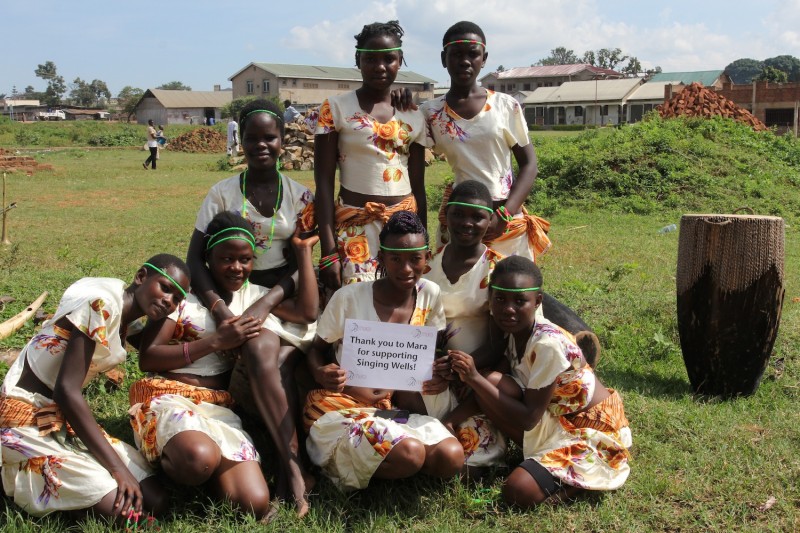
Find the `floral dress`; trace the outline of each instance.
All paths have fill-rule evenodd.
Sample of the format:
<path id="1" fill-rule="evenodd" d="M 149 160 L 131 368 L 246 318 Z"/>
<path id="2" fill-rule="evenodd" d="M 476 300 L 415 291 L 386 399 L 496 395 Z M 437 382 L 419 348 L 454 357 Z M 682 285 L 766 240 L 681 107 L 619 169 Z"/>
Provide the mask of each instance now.
<path id="1" fill-rule="evenodd" d="M 37 377 L 50 389 L 54 388 L 71 333 L 55 324 L 64 317 L 96 344 L 84 386 L 99 373 L 112 369 L 126 359 L 126 352 L 119 335 L 125 282 L 108 278 L 85 278 L 73 284 L 65 291 L 54 317 L 43 325 L 39 333 L 31 339 L 7 373 L 0 391 L 0 454 L 2 458 L 2 480 L 5 493 L 19 506 L 31 515 L 44 516 L 54 511 L 83 509 L 96 505 L 105 495 L 117 490 L 116 482 L 73 432 L 53 400 L 37 393 L 32 393 L 17 386 L 26 362 Z M 103 433 L 110 445 L 135 478 L 140 481 L 155 473 L 135 448 Z"/>
<path id="2" fill-rule="evenodd" d="M 307 447 L 311 461 L 322 468 L 325 474 L 342 490 L 360 489 L 366 487 L 376 470 L 394 446 L 403 439 L 415 438 L 427 445 L 432 445 L 452 436 L 438 420 L 430 416 L 412 414 L 404 421 L 387 419 L 375 415 L 377 409 L 391 409 L 390 396 L 373 405 L 364 405 L 349 396 L 324 390 L 310 392 L 303 412 L 308 432 Z M 374 281 L 344 286 L 334 294 L 318 323 L 317 335 L 328 343 L 338 343 L 344 335 L 344 323 L 347 318 L 380 321 L 373 304 L 372 288 Z M 438 285 L 426 280 L 420 280 L 417 285 L 416 305 L 410 321 L 410 325 L 422 325 L 444 329 L 444 317 Z M 341 346 L 339 342 L 336 359 L 340 358 Z"/>
<path id="3" fill-rule="evenodd" d="M 315 132 L 318 136 L 338 132 L 338 162 L 340 183 L 343 188 L 361 194 L 379 196 L 406 196 L 412 192 L 408 171 L 408 162 L 411 145 L 415 143 L 425 146 L 429 143 L 424 118 L 420 111 L 396 111 L 391 120 L 383 124 L 361 109 L 355 91 L 326 99 L 319 110 Z M 350 206 L 338 200 L 335 206 L 337 244 L 343 271 L 343 283 L 374 280 L 377 267 L 378 236 L 383 225 L 393 212 L 401 209 L 417 211 L 413 197 L 398 204 L 390 206 L 375 202 L 362 206 Z"/>
<path id="4" fill-rule="evenodd" d="M 534 428 L 524 433 L 523 452 L 525 459 L 534 459 L 565 484 L 589 490 L 612 490 L 622 486 L 629 474 L 629 449 L 632 444 L 631 434 L 620 395 L 612 389 L 608 389 L 612 395 L 588 410 L 583 410 L 591 401 L 595 390 L 596 378 L 570 334 L 545 319 L 538 318 L 525 348 L 524 355 L 518 360 L 513 334 L 508 336 L 509 341 L 506 354 L 512 367 L 512 376 L 523 389 L 538 389 L 547 387 L 556 381 L 556 387 L 546 412 Z"/>
<path id="5" fill-rule="evenodd" d="M 484 345 L 488 338 L 489 305 L 488 298 L 488 283 L 490 275 L 501 256 L 484 245 L 484 251 L 473 267 L 454 283 L 450 282 L 443 270 L 442 263 L 444 248 L 433 258 L 424 277 L 438 284 L 441 290 L 447 325 L 445 331 L 446 348 L 470 353 Z M 457 428 L 457 436 L 464 449 L 467 464 L 471 466 L 489 466 L 503 463 L 506 449 L 506 439 L 492 424 L 486 416 L 481 414 L 470 417 Z M 450 389 L 438 394 L 423 397 L 429 415 L 442 419 L 458 405 L 456 394 Z"/>

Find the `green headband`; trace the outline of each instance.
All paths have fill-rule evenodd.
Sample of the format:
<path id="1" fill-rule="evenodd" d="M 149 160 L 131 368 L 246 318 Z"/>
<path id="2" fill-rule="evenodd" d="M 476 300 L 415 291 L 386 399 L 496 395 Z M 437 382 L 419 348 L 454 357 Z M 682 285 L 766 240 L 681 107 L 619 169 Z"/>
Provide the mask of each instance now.
<path id="1" fill-rule="evenodd" d="M 358 52 L 383 52 L 396 51 L 400 51 L 403 49 L 400 47 L 396 47 L 392 48 L 378 49 L 374 49 L 356 48 L 357 53 Z"/>
<path id="2" fill-rule="evenodd" d="M 162 269 L 150 263 L 146 262 L 143 266 L 149 267 L 154 270 L 161 275 L 167 278 L 180 292 L 185 299 L 187 297 L 187 293 L 179 283 Z"/>
<path id="3" fill-rule="evenodd" d="M 261 113 L 266 113 L 271 115 L 282 122 L 283 121 L 283 117 L 281 117 L 277 114 L 272 111 L 264 109 L 258 109 L 251 111 L 245 115 L 245 118 L 247 118 L 254 114 Z"/>
<path id="4" fill-rule="evenodd" d="M 491 214 L 495 211 L 490 207 L 484 206 L 470 203 L 454 201 L 450 201 L 445 205 L 449 206 L 452 205 L 456 205 L 469 207 L 489 211 Z"/>
<path id="5" fill-rule="evenodd" d="M 491 289 L 498 290 L 508 292 L 521 292 L 540 291 L 541 287 L 516 288 L 508 288 L 500 287 L 496 285 L 490 285 Z"/>
<path id="6" fill-rule="evenodd" d="M 444 45 L 444 49 L 451 45 L 456 44 L 477 44 L 483 46 L 485 50 L 486 44 L 480 41 L 476 40 L 469 40 L 463 39 L 461 40 L 456 40 L 449 42 Z"/>
<path id="7" fill-rule="evenodd" d="M 428 245 L 423 246 L 419 247 L 407 248 L 393 248 L 387 247 L 381 244 L 380 249 L 385 251 L 400 252 L 406 252 L 419 251 L 428 250 Z"/>
<path id="8" fill-rule="evenodd" d="M 255 250 L 255 238 L 251 232 L 244 228 L 238 227 L 230 227 L 222 230 L 210 236 L 206 249 L 209 250 L 218 244 L 227 240 L 237 239 L 242 240 L 250 244 L 254 252 Z M 239 231 L 244 233 L 250 238 L 239 235 L 234 235 L 219 239 L 215 241 L 214 239 L 220 235 L 230 231 Z"/>

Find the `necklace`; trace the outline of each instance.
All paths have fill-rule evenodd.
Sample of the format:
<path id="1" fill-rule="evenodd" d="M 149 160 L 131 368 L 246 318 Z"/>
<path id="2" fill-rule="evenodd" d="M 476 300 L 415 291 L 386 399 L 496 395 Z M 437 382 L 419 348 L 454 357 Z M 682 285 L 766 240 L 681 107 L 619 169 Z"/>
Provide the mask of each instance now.
<path id="1" fill-rule="evenodd" d="M 277 212 L 280 204 L 282 192 L 282 177 L 279 171 L 278 176 L 278 189 L 276 198 L 276 202 L 271 220 L 269 237 L 266 250 L 262 251 L 256 251 L 259 255 L 270 249 L 273 241 L 275 224 L 275 220 L 277 216 Z M 246 179 L 248 170 L 246 169 L 243 174 L 242 179 L 242 193 L 243 197 L 242 208 L 242 217 L 246 218 L 247 211 L 246 204 L 247 200 L 246 195 Z"/>

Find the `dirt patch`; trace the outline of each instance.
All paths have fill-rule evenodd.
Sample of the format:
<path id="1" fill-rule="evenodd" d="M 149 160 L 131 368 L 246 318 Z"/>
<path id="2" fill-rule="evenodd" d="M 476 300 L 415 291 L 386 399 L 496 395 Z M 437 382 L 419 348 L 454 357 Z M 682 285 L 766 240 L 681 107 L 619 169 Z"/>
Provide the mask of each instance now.
<path id="1" fill-rule="evenodd" d="M 39 163 L 32 157 L 17 154 L 11 151 L 0 148 L 0 172 L 22 172 L 31 176 L 34 172 L 44 170 L 53 170 L 52 165 Z"/>
<path id="2" fill-rule="evenodd" d="M 224 153 L 226 150 L 226 136 L 216 130 L 209 128 L 198 128 L 170 140 L 168 149 L 178 151 L 190 153 Z"/>

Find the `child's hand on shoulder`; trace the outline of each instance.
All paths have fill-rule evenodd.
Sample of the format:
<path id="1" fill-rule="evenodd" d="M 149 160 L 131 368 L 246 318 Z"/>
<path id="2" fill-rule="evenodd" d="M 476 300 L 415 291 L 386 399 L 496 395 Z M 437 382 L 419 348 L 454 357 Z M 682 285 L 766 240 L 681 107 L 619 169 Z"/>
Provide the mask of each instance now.
<path id="1" fill-rule="evenodd" d="M 335 392 L 341 392 L 344 390 L 346 382 L 346 375 L 344 370 L 336 363 L 332 363 L 316 368 L 313 372 L 313 376 L 316 382 L 324 389 Z"/>
<path id="2" fill-rule="evenodd" d="M 475 366 L 474 360 L 470 354 L 457 350 L 449 350 L 448 353 L 450 357 L 452 369 L 457 373 L 462 382 L 469 384 L 479 377 L 480 375 Z"/>
<path id="3" fill-rule="evenodd" d="M 291 244 L 296 251 L 306 250 L 307 251 L 311 251 L 315 245 L 319 242 L 319 238 L 318 231 L 315 229 L 311 231 L 302 232 L 299 226 L 297 226 L 291 239 Z"/>

